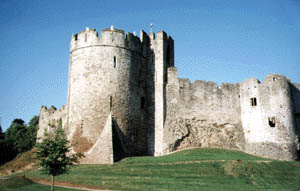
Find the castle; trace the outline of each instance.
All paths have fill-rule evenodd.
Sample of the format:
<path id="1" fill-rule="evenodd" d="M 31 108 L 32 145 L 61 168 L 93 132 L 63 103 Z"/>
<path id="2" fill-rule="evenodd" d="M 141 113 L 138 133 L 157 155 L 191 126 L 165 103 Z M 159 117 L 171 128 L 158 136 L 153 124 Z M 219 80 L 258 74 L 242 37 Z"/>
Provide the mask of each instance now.
<path id="1" fill-rule="evenodd" d="M 213 82 L 201 81 L 196 81 L 192 83 L 187 79 L 177 78 L 177 70 L 174 66 L 174 40 L 163 31 L 156 34 L 141 32 L 139 38 L 134 34 L 128 33 L 124 36 L 124 31 L 112 27 L 102 30 L 100 37 L 95 29 L 87 29 L 72 36 L 70 44 L 70 53 L 68 95 L 68 100 L 66 105 L 59 109 L 41 107 L 38 137 L 42 137 L 45 129 L 51 130 L 51 126 L 56 126 L 60 118 L 69 139 L 74 145 L 73 150 L 82 152 L 85 156 L 80 163 L 97 164 L 112 163 L 128 156 L 141 156 L 145 155 L 158 156 L 182 149 L 208 147 L 240 150 L 255 155 L 274 159 L 287 160 L 295 160 L 297 156 L 298 138 L 300 130 L 300 84 L 293 83 L 284 76 L 275 74 L 269 75 L 261 82 L 253 78 L 234 84 L 224 83 L 220 86 Z"/>

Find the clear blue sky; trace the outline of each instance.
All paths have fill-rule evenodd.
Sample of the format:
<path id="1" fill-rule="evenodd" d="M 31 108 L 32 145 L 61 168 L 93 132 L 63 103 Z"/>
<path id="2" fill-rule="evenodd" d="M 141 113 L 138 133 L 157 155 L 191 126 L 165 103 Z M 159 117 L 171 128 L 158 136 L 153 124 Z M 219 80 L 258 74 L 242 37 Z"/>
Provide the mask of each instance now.
<path id="1" fill-rule="evenodd" d="M 167 0 L 151 1 L 131 0 L 127 1 L 103 0 L 88 1 L 78 0 L 43 1 L 33 0 L 24 1 L 16 0 L 0 0 L 0 112 L 1 124 L 4 129 L 8 128 L 13 119 L 20 118 L 28 122 L 33 115 L 38 115 L 41 105 L 60 107 L 67 102 L 69 43 L 72 33 L 80 32 L 87 27 L 95 28 L 99 31 L 112 25 L 128 32 L 138 32 L 143 29 L 149 33 L 149 23 L 154 23 L 154 31 L 164 30 L 175 39 L 175 63 L 179 72 L 179 77 L 184 78 L 212 81 L 219 83 L 225 82 L 236 83 L 251 77 L 256 77 L 262 81 L 267 74 L 276 73 L 285 75 L 294 82 L 300 83 L 300 0 L 199 0 L 195 1 L 187 0 L 183 1 Z"/>

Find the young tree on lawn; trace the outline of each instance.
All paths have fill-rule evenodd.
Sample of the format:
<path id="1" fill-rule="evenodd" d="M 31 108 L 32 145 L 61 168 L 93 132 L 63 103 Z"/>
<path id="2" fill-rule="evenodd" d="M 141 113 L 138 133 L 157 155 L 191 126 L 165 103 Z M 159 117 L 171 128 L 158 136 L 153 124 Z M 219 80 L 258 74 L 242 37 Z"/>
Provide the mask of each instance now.
<path id="1" fill-rule="evenodd" d="M 50 132 L 45 132 L 43 139 L 38 143 L 36 145 L 37 150 L 36 155 L 39 160 L 40 160 L 40 164 L 51 177 L 52 178 L 51 185 L 51 191 L 55 190 L 54 189 L 54 177 L 58 175 L 64 174 L 68 172 L 74 163 L 75 163 L 83 156 L 81 153 L 71 154 L 69 153 L 71 148 L 71 144 L 67 139 L 64 130 L 62 129 L 61 120 L 58 127 L 54 129 Z"/>

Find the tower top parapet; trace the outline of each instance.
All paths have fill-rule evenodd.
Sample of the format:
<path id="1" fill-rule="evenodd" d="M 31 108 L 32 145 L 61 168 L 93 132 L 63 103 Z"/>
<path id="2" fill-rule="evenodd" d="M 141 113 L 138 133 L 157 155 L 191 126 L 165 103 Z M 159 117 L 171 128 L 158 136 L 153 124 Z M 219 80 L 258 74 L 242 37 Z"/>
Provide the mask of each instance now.
<path id="1" fill-rule="evenodd" d="M 112 27 L 101 30 L 101 33 L 98 37 L 98 32 L 94 29 L 87 28 L 84 30 L 76 34 L 73 34 L 71 39 L 70 46 L 70 51 L 72 52 L 85 47 L 100 46 L 112 46 L 126 49 L 140 53 L 142 53 L 142 49 L 143 43 L 148 43 L 150 39 L 152 40 L 163 39 L 169 39 L 170 37 L 163 31 L 158 32 L 156 39 L 154 33 L 148 34 L 143 31 L 140 32 L 140 38 L 135 33 L 131 33 L 127 32 L 125 36 L 124 30 L 117 29 L 112 26 Z"/>

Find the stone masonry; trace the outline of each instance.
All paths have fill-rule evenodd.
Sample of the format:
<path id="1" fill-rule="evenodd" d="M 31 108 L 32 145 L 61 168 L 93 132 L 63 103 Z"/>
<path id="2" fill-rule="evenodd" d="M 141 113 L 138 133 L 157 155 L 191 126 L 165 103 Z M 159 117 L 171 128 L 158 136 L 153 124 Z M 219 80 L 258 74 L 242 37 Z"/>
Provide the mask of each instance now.
<path id="1" fill-rule="evenodd" d="M 68 89 L 68 103 L 60 109 L 41 107 L 38 137 L 42 137 L 45 129 L 50 130 L 61 120 L 68 137 L 74 145 L 73 151 L 81 152 L 86 156 L 79 162 L 90 164 L 97 164 L 112 163 L 128 156 L 141 156 L 145 155 L 158 156 L 182 149 L 207 147 L 216 148 L 235 149 L 259 156 L 282 160 L 296 160 L 299 155 L 300 111 L 300 84 L 293 83 L 284 76 L 276 74 L 268 75 L 261 84 L 255 77 L 236 84 L 224 83 L 220 86 L 213 82 L 202 81 L 198 80 L 192 83 L 187 79 L 177 78 L 177 70 L 174 66 L 174 40 L 164 32 L 153 33 L 147 34 L 141 30 L 140 37 L 112 27 L 102 30 L 99 37 L 96 30 L 87 28 L 83 31 L 72 36 L 70 47 L 69 82 Z"/>

